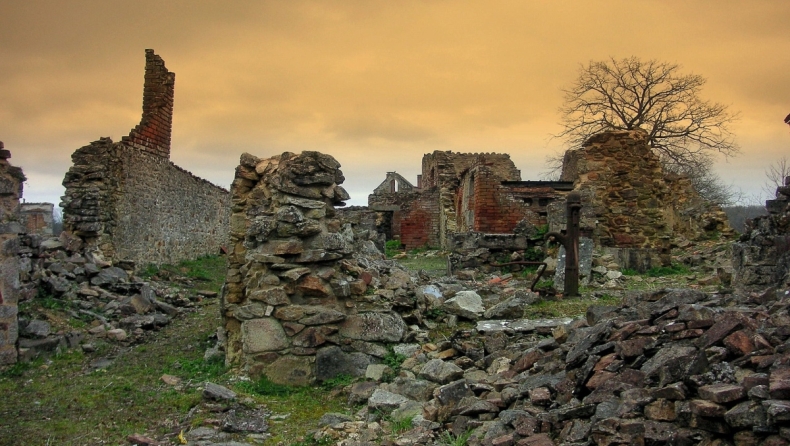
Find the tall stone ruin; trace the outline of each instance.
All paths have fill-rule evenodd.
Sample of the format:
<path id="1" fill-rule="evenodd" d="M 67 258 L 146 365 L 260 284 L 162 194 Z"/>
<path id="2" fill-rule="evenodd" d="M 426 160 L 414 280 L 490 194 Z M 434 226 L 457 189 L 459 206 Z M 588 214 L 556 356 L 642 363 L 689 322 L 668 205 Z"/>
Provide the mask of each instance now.
<path id="1" fill-rule="evenodd" d="M 229 192 L 195 176 L 172 163 L 170 157 L 175 74 L 168 71 L 162 58 L 149 49 L 146 53 L 146 60 L 142 117 L 140 123 L 118 143 L 104 137 L 72 153 L 73 164 L 62 181 L 66 189 L 62 201 L 64 230 L 82 239 L 86 250 L 100 253 L 109 260 L 129 260 L 141 265 L 152 263 L 171 263 L 219 252 L 226 243 L 229 208 Z"/>
<path id="2" fill-rule="evenodd" d="M 734 232 L 730 227 L 725 213 L 717 206 L 702 199 L 693 188 L 688 178 L 665 172 L 658 157 L 647 144 L 647 133 L 642 130 L 603 132 L 592 136 L 578 149 L 570 150 L 564 155 L 561 181 L 574 181 L 574 188 L 583 194 L 583 230 L 589 233 L 596 245 L 614 254 L 623 267 L 644 270 L 651 267 L 669 263 L 669 250 L 673 242 L 681 236 L 693 241 L 718 235 L 731 236 Z M 561 217 L 564 203 L 556 202 L 550 212 Z"/>
<path id="3" fill-rule="evenodd" d="M 12 166 L 8 161 L 11 156 L 10 152 L 4 149 L 4 145 L 0 141 L 0 365 L 12 364 L 16 362 L 17 356 L 16 344 L 18 336 L 18 321 L 19 267 L 19 262 L 17 254 L 18 243 L 17 236 L 25 230 L 20 221 L 19 207 L 23 192 L 23 184 L 25 178 L 21 168 Z"/>
<path id="4" fill-rule="evenodd" d="M 316 152 L 286 153 L 267 159 L 260 159 L 248 154 L 242 155 L 232 187 L 231 246 L 227 279 L 223 294 L 223 315 L 227 338 L 227 360 L 253 376 L 265 375 L 275 382 L 302 385 L 330 378 L 340 372 L 358 376 L 363 374 L 367 365 L 386 354 L 385 342 L 398 342 L 405 333 L 405 323 L 383 298 L 365 295 L 374 276 L 352 260 L 354 237 L 350 224 L 342 225 L 333 207 L 350 197 L 340 185 L 344 180 L 339 163 L 330 156 Z"/>
<path id="5" fill-rule="evenodd" d="M 733 282 L 738 289 L 757 289 L 775 286 L 790 286 L 790 177 L 785 177 L 784 185 L 777 188 L 775 199 L 766 201 L 766 209 L 769 214 L 747 221 L 746 229 L 738 242 L 733 244 L 733 263 L 734 273 Z"/>

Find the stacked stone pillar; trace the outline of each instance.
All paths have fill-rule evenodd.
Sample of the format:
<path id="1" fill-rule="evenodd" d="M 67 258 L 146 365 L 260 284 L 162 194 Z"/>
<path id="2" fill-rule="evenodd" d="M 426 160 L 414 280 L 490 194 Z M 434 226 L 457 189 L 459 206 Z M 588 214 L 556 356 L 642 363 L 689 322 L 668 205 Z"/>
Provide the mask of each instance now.
<path id="1" fill-rule="evenodd" d="M 17 353 L 16 344 L 18 336 L 18 320 L 19 266 L 16 248 L 18 244 L 17 235 L 24 231 L 20 220 L 19 205 L 23 193 L 22 186 L 25 178 L 21 169 L 13 166 L 7 161 L 11 156 L 10 152 L 4 149 L 3 143 L 0 141 L 0 365 L 14 364 L 17 359 Z"/>
<path id="2" fill-rule="evenodd" d="M 227 361 L 254 377 L 265 375 L 275 382 L 296 385 L 303 385 L 341 374 L 362 375 L 368 365 L 387 354 L 383 343 L 400 341 L 406 329 L 405 323 L 384 300 L 366 292 L 374 276 L 352 259 L 354 236 L 350 225 L 342 226 L 333 207 L 350 197 L 340 185 L 344 179 L 338 162 L 330 156 L 316 152 L 304 152 L 300 154 L 286 153 L 263 160 L 248 154 L 242 155 L 232 187 L 231 246 L 228 275 L 223 295 L 223 315 L 228 337 Z"/>

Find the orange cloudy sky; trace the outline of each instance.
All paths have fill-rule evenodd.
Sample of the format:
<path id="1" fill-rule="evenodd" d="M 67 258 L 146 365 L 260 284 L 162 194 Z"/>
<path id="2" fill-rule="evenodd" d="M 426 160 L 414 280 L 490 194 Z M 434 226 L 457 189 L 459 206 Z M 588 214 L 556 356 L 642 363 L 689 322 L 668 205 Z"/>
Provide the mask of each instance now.
<path id="1" fill-rule="evenodd" d="M 564 148 L 557 138 L 561 89 L 574 79 L 580 65 L 592 60 L 635 56 L 680 64 L 684 73 L 699 74 L 709 79 L 702 96 L 727 105 L 742 116 L 733 129 L 743 154 L 730 160 L 718 159 L 714 170 L 751 197 L 759 193 L 767 165 L 789 152 L 790 130 L 781 121 L 790 111 L 790 2 L 786 1 L 349 1 L 132 1 L 0 0 L 0 138 L 27 175 L 26 201 L 58 201 L 62 191 L 60 184 L 74 150 L 104 135 L 117 141 L 140 121 L 145 48 L 153 48 L 176 74 L 174 127 L 171 158 L 176 164 L 227 188 L 242 151 L 264 158 L 285 151 L 316 150 L 331 154 L 341 162 L 353 204 L 366 204 L 367 195 L 393 170 L 416 182 L 423 154 L 436 150 L 509 153 L 525 179 L 539 179 L 547 156 Z"/>

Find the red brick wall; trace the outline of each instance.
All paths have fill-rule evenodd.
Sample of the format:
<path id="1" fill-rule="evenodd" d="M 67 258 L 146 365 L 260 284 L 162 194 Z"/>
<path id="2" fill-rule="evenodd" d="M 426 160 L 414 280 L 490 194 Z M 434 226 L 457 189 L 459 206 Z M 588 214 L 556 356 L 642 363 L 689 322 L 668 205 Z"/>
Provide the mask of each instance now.
<path id="1" fill-rule="evenodd" d="M 393 220 L 398 220 L 398 222 L 393 221 L 393 233 L 396 225 L 399 225 L 401 243 L 408 249 L 417 248 L 426 246 L 437 247 L 440 245 L 439 235 L 440 231 L 439 220 L 439 208 L 438 191 L 432 191 L 421 194 L 410 206 L 405 208 L 401 211 L 395 213 Z"/>
<path id="2" fill-rule="evenodd" d="M 508 194 L 506 189 L 501 184 L 501 180 L 494 176 L 490 170 L 483 168 L 479 168 L 474 172 L 475 178 L 474 191 L 474 221 L 473 230 L 486 233 L 512 233 L 518 222 L 524 218 L 529 209 L 523 202 L 515 200 Z"/>
<path id="3" fill-rule="evenodd" d="M 146 63 L 143 102 L 143 114 L 140 124 L 133 129 L 128 136 L 121 138 L 123 142 L 144 151 L 169 159 L 171 137 L 175 74 L 166 69 L 163 59 L 150 49 L 146 49 Z"/>

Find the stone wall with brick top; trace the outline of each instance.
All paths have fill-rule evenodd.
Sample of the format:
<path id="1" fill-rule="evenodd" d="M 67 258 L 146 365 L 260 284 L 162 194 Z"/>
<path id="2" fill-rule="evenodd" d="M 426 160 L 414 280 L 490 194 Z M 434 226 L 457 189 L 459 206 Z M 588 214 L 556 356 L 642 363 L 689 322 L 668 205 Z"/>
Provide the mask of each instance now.
<path id="1" fill-rule="evenodd" d="M 174 91 L 175 73 L 168 71 L 162 58 L 154 53 L 153 49 L 145 49 L 146 59 L 142 112 L 141 122 L 132 130 L 128 136 L 122 138 L 123 142 L 130 146 L 163 158 L 170 159 L 170 149 L 174 100 Z"/>
<path id="2" fill-rule="evenodd" d="M 733 283 L 738 289 L 756 289 L 774 286 L 790 287 L 790 177 L 785 177 L 784 185 L 777 188 L 775 199 L 765 201 L 768 215 L 760 216 L 747 221 L 745 230 L 738 242 L 733 244 L 733 266 L 734 270 Z"/>
<path id="3" fill-rule="evenodd" d="M 232 206 L 230 237 L 229 269 L 222 297 L 224 326 L 227 333 L 227 361 L 254 377 L 265 375 L 277 383 L 303 385 L 333 377 L 340 373 L 362 376 L 369 364 L 380 361 L 386 353 L 385 343 L 400 341 L 407 327 L 399 314 L 392 310 L 398 289 L 410 283 L 406 272 L 401 273 L 404 284 L 385 289 L 378 295 L 368 293 L 368 284 L 381 281 L 377 272 L 356 262 L 352 255 L 355 250 L 355 238 L 351 223 L 343 224 L 333 207 L 350 198 L 341 185 L 344 180 L 339 163 L 330 156 L 316 152 L 286 153 L 267 159 L 260 159 L 249 154 L 242 155 L 231 190 Z"/>
<path id="4" fill-rule="evenodd" d="M 226 245 L 229 210 L 229 191 L 196 176 L 169 161 L 174 74 L 167 71 L 162 60 L 150 50 L 146 50 L 146 61 L 143 112 L 140 124 L 118 143 L 104 137 L 72 153 L 73 164 L 62 180 L 66 190 L 62 200 L 64 230 L 81 238 L 88 250 L 99 251 L 109 260 L 129 260 L 141 265 L 171 263 L 217 253 Z"/>
<path id="5" fill-rule="evenodd" d="M 11 156 L 10 152 L 4 149 L 3 143 L 0 141 L 0 365 L 14 364 L 17 360 L 16 344 L 18 337 L 18 299 L 20 283 L 19 277 L 18 242 L 18 234 L 25 232 L 20 218 L 19 206 L 23 191 L 23 184 L 25 178 L 21 168 L 12 166 L 8 161 Z"/>

